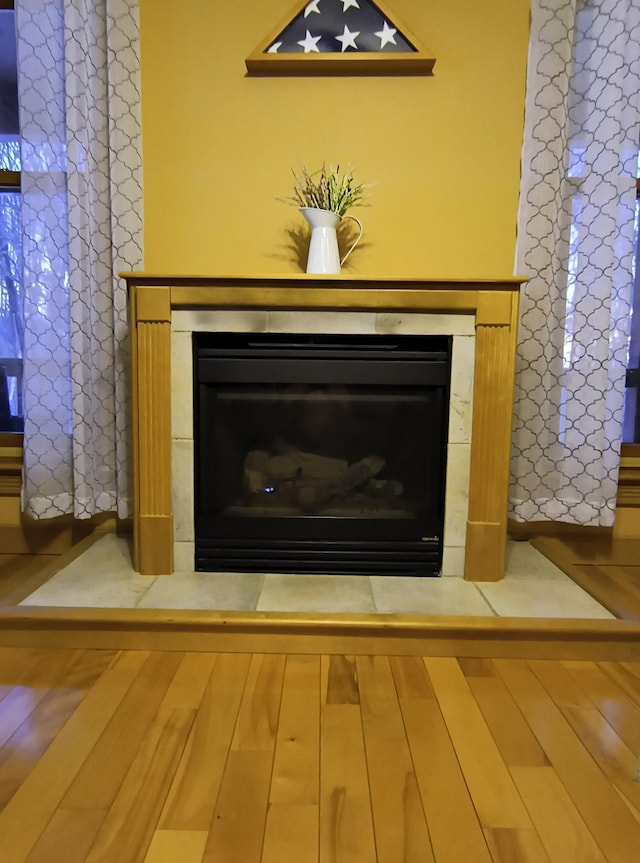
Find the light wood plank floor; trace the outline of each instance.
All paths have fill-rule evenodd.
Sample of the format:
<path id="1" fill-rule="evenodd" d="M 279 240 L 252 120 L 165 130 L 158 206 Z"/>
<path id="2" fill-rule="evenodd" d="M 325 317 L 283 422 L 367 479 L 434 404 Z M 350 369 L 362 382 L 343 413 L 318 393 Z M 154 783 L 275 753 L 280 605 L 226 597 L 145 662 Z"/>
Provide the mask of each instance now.
<path id="1" fill-rule="evenodd" d="M 532 540 L 531 544 L 547 557 L 581 587 L 618 618 L 640 623 L 640 540 L 615 540 L 611 537 L 567 535 L 562 537 L 541 537 Z"/>
<path id="2" fill-rule="evenodd" d="M 31 593 L 47 582 L 58 569 L 61 559 L 67 559 L 56 555 L 28 554 L 0 554 L 0 609 L 17 605 Z"/>
<path id="3" fill-rule="evenodd" d="M 0 650 L 0 861 L 7 863 L 388 863 L 636 863 L 640 857 L 640 784 L 632 780 L 640 745 L 640 663 L 376 656 L 367 657 L 4 648 Z"/>

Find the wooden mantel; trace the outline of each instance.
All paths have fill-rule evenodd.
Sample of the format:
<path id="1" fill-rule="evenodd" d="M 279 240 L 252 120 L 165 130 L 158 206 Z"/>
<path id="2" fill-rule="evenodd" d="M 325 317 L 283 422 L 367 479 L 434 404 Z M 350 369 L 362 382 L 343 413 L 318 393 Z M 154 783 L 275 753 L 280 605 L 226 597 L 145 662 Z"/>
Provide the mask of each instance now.
<path id="1" fill-rule="evenodd" d="M 171 322 L 174 309 L 236 309 L 287 310 L 461 313 L 474 314 L 476 335 L 469 502 L 466 538 L 465 579 L 476 581 L 496 581 L 504 576 L 510 448 L 519 290 L 524 279 L 469 280 L 391 279 L 338 276 L 293 275 L 248 277 L 173 276 L 123 272 L 129 289 L 132 365 L 134 532 L 134 568 L 141 573 L 152 575 L 173 572 L 173 527 L 171 485 Z"/>

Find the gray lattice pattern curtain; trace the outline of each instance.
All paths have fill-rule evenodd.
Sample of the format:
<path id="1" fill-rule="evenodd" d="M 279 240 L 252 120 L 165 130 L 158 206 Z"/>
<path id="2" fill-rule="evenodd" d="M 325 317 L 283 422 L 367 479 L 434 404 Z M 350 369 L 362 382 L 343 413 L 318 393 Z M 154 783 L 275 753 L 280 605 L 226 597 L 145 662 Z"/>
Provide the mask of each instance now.
<path id="1" fill-rule="evenodd" d="M 78 518 L 115 510 L 122 518 L 129 513 L 126 295 L 117 272 L 142 267 L 141 233 L 142 199 L 139 104 L 139 36 L 137 0 L 19 0 L 16 10 L 18 37 L 18 77 L 22 160 L 24 292 L 24 510 L 38 519 L 71 513 Z"/>
<path id="2" fill-rule="evenodd" d="M 517 366 L 510 513 L 519 521 L 547 519 L 586 525 L 612 526 L 614 518 L 634 267 L 634 217 L 640 124 L 640 0 L 532 0 L 532 10 L 516 270 L 530 279 L 523 289 Z"/>

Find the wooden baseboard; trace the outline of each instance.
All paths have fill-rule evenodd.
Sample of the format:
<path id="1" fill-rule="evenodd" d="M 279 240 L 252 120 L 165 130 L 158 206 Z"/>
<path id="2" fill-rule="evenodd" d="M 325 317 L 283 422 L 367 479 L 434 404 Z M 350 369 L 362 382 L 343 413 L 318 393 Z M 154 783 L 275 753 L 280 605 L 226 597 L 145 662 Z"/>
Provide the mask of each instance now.
<path id="1" fill-rule="evenodd" d="M 79 520 L 64 516 L 56 519 L 38 522 L 23 518 L 19 515 L 10 523 L 0 523 L 0 549 L 3 554 L 20 554 L 63 555 L 86 537 L 95 534 L 100 535 L 113 532 L 123 535 L 132 533 L 132 523 L 130 519 L 119 520 L 112 514 L 103 514 L 87 520 Z"/>
<path id="2" fill-rule="evenodd" d="M 618 507 L 616 511 L 616 520 L 613 531 L 615 538 L 620 539 L 640 539 L 640 505 Z M 640 503 L 640 489 L 638 489 L 639 498 Z"/>
<path id="3" fill-rule="evenodd" d="M 569 524 L 560 522 L 540 521 L 522 523 L 509 519 L 507 525 L 508 537 L 513 540 L 524 541 L 537 537 L 550 536 L 590 536 L 607 537 L 613 535 L 613 528 L 593 527 Z"/>
<path id="4" fill-rule="evenodd" d="M 141 609 L 61 609 L 21 606 L 0 611 L 0 646 L 8 646 L 269 653 L 446 656 L 567 659 L 631 661 L 637 659 L 640 639 L 640 625 L 618 620 L 567 620 L 459 617 L 420 617 L 385 615 L 337 615 L 194 611 L 165 611 Z"/>
<path id="5" fill-rule="evenodd" d="M 58 555 L 62 554 L 70 548 L 73 541 L 71 527 L 56 525 L 44 527 L 35 527 L 19 524 L 17 525 L 0 525 L 0 547 L 3 554 L 29 554 Z"/>

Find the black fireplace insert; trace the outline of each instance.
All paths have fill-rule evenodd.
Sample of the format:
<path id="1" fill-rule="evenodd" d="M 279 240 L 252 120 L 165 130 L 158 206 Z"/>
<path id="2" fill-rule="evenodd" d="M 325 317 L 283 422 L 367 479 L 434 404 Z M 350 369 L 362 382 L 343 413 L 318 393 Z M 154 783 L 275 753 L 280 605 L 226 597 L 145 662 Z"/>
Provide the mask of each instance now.
<path id="1" fill-rule="evenodd" d="M 285 334 L 194 333 L 195 569 L 201 571 L 219 571 L 436 576 L 441 568 L 452 338 L 447 336 L 336 336 Z"/>

